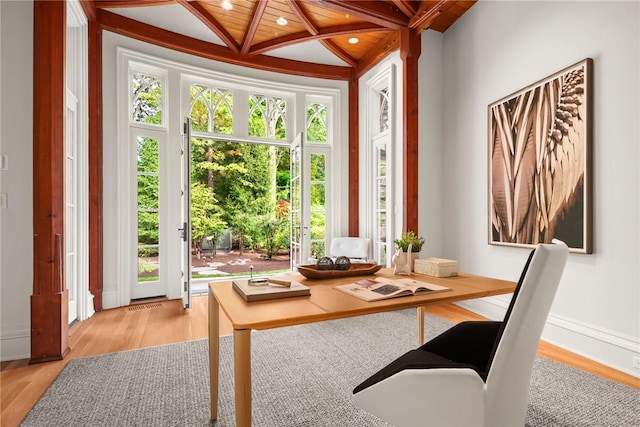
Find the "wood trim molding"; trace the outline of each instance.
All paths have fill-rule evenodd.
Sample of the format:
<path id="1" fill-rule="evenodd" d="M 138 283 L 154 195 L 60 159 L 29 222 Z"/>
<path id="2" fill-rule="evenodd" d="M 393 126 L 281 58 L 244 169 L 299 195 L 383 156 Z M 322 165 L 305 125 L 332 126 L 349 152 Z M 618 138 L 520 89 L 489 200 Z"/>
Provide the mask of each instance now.
<path id="1" fill-rule="evenodd" d="M 348 92 L 349 105 L 348 110 L 348 175 L 348 192 L 348 222 L 349 236 L 354 236 L 356 237 L 360 235 L 359 224 L 359 80 L 355 78 L 349 81 Z"/>
<path id="2" fill-rule="evenodd" d="M 418 225 L 418 136 L 419 125 L 418 108 L 418 96 L 418 60 L 421 53 L 421 37 L 416 31 L 407 29 L 401 32 L 400 52 L 403 65 L 402 73 L 403 79 L 403 145 L 404 189 L 403 202 L 404 208 L 403 231 L 411 230 L 419 234 Z"/>
<path id="3" fill-rule="evenodd" d="M 102 295 L 103 287 L 103 153 L 102 58 L 102 31 L 98 23 L 90 20 L 88 28 L 88 67 L 89 79 L 88 88 L 89 154 L 89 232 L 89 289 L 93 296 L 94 311 L 101 311 L 103 307 Z"/>
<path id="4" fill-rule="evenodd" d="M 33 183 L 34 273 L 33 294 L 31 298 L 31 363 L 62 359 L 69 350 L 68 299 L 64 278 L 64 163 L 65 156 L 64 119 L 66 93 L 65 72 L 66 40 L 66 2 L 38 1 L 34 2 L 34 31 L 33 132 Z"/>

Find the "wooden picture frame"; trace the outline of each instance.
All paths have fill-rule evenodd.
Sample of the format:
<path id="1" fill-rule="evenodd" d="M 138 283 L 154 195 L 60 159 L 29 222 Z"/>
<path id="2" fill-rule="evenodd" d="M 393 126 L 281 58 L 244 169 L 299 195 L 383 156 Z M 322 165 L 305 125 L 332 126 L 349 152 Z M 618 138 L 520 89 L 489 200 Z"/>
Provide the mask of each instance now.
<path id="1" fill-rule="evenodd" d="M 567 243 L 571 252 L 592 254 L 592 202 L 591 198 L 592 176 L 592 109 L 593 59 L 587 58 L 531 85 L 494 102 L 488 106 L 488 158 L 489 244 L 532 247 L 540 243 L 549 243 L 555 237 Z"/>

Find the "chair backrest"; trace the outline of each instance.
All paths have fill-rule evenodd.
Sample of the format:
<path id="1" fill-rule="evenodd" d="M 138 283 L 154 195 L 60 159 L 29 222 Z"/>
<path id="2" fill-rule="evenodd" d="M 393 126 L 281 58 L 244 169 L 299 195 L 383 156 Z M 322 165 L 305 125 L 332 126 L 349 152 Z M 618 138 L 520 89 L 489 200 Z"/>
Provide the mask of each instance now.
<path id="1" fill-rule="evenodd" d="M 531 374 L 540 338 L 568 257 L 568 247 L 562 242 L 555 240 L 553 244 L 540 244 L 533 252 L 528 261 L 504 320 L 503 328 L 494 353 L 486 383 L 485 425 L 524 425 L 525 421 Z"/>
<path id="2" fill-rule="evenodd" d="M 329 251 L 329 256 L 334 257 L 345 256 L 351 259 L 367 260 L 369 255 L 370 239 L 361 237 L 337 237 L 332 239 Z"/>

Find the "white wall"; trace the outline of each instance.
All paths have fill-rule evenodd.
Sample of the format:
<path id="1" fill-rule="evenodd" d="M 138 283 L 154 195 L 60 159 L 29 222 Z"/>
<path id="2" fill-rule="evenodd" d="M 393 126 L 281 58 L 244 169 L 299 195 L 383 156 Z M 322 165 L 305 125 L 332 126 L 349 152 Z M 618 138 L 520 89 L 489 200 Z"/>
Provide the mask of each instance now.
<path id="1" fill-rule="evenodd" d="M 632 368 L 632 355 L 640 356 L 640 177 L 638 172 L 640 164 L 640 2 L 505 2 L 479 1 L 443 35 L 444 112 L 442 148 L 442 193 L 443 221 L 439 225 L 446 233 L 440 255 L 459 259 L 462 270 L 516 281 L 529 250 L 488 245 L 487 170 L 487 108 L 488 104 L 587 57 L 594 59 L 593 222 L 593 255 L 571 254 L 543 336 L 546 340 L 633 375 L 640 376 L 640 370 Z M 477 311 L 496 317 L 503 314 L 507 296 L 466 304 Z M 435 115 L 439 113 L 421 109 L 421 115 Z M 431 36 L 426 32 L 423 38 L 428 44 Z M 421 84 L 421 98 L 428 96 Z M 421 157 L 430 155 L 421 148 Z"/>
<path id="2" fill-rule="evenodd" d="M 0 153 L 8 156 L 8 169 L 0 171 L 0 193 L 7 194 L 8 208 L 0 210 L 0 361 L 30 357 L 30 298 L 33 287 L 33 204 L 32 190 L 33 180 L 32 154 L 33 136 L 32 128 L 33 74 L 33 4 L 29 1 L 0 1 L 0 62 L 1 66 L 0 101 L 1 122 L 0 131 Z"/>
<path id="3" fill-rule="evenodd" d="M 443 257 L 444 240 L 449 238 L 450 233 L 443 227 L 445 209 L 443 209 L 445 170 L 450 166 L 443 162 L 444 137 L 445 133 L 443 126 L 443 101 L 444 97 L 443 82 L 443 34 L 430 30 L 423 33 L 421 44 L 421 55 L 419 59 L 419 74 L 418 78 L 419 94 L 419 175 L 418 226 L 420 236 L 425 237 L 425 244 L 421 253 L 420 258 L 435 257 Z"/>

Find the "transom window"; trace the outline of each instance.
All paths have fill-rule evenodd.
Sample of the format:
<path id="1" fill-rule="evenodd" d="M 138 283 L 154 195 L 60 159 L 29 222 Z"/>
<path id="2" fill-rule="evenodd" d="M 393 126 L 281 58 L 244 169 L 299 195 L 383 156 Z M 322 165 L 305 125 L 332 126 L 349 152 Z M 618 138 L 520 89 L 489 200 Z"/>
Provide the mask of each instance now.
<path id="1" fill-rule="evenodd" d="M 162 125 L 163 121 L 162 95 L 163 87 L 162 81 L 160 77 L 143 72 L 133 72 L 131 80 L 131 113 L 130 120 L 134 122 L 139 123 Z"/>
<path id="2" fill-rule="evenodd" d="M 233 135 L 233 92 L 229 89 L 194 84 L 190 86 L 190 114 L 194 130 L 229 135 Z"/>
<path id="3" fill-rule="evenodd" d="M 252 94 L 249 99 L 249 136 L 263 138 L 282 140 L 287 140 L 286 123 L 286 101 L 281 98 Z"/>

